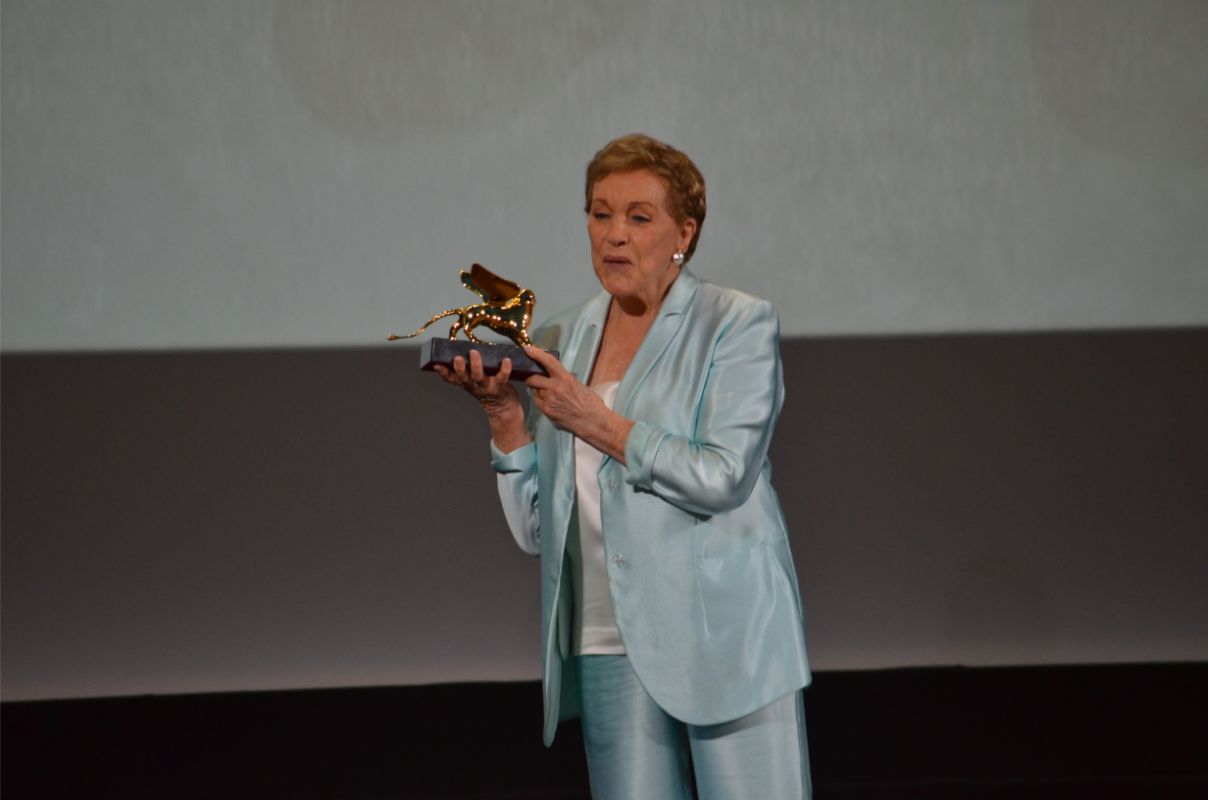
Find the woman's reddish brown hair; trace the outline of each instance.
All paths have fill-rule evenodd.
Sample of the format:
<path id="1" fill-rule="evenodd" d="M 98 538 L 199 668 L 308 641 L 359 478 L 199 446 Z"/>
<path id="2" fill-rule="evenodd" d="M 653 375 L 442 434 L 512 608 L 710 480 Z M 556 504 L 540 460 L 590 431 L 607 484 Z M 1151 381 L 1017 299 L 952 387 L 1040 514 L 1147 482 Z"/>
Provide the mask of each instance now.
<path id="1" fill-rule="evenodd" d="M 668 210 L 679 225 L 692 218 L 696 223 L 696 230 L 685 253 L 685 264 L 693 256 L 700 236 L 707 210 L 705 181 L 699 170 L 687 155 L 671 146 L 644 134 L 634 133 L 613 140 L 596 153 L 586 169 L 585 211 L 589 211 L 595 184 L 610 174 L 646 170 L 658 175 L 666 185 L 669 206 Z"/>

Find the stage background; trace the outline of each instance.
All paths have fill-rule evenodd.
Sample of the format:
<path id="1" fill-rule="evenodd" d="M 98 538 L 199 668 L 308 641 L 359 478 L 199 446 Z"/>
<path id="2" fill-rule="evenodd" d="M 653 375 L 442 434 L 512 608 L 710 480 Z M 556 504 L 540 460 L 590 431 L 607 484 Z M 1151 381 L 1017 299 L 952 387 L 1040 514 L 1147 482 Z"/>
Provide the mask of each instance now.
<path id="1" fill-rule="evenodd" d="M 666 2 L 221 0 L 164 3 L 151 0 L 11 0 L 3 8 L 4 346 L 7 351 L 363 346 L 468 299 L 455 271 L 477 260 L 538 290 L 545 315 L 578 302 L 596 287 L 585 256 L 582 173 L 593 152 L 614 136 L 640 130 L 673 142 L 697 159 L 713 190 L 696 267 L 701 275 L 777 301 L 787 335 L 1000 331 L 1203 324 L 1208 303 L 1208 227 L 1202 223 L 1208 188 L 1208 51 L 1203 46 L 1208 10 L 1200 0 L 1036 0 Z"/>
<path id="2" fill-rule="evenodd" d="M 381 341 L 469 298 L 454 271 L 478 260 L 539 290 L 538 319 L 593 292 L 581 211 L 583 165 L 609 137 L 638 129 L 669 140 L 696 158 L 710 183 L 710 212 L 694 271 L 774 300 L 783 320 L 788 401 L 773 450 L 774 480 L 791 523 L 815 666 L 827 670 L 958 664 L 996 665 L 1208 660 L 1208 536 L 1208 225 L 1208 56 L 1204 2 L 817 2 L 617 4 L 7 0 L 3 5 L 2 466 L 3 699 L 533 679 L 537 675 L 537 566 L 513 546 L 495 504 L 483 424 L 471 402 L 415 371 L 416 351 Z"/>

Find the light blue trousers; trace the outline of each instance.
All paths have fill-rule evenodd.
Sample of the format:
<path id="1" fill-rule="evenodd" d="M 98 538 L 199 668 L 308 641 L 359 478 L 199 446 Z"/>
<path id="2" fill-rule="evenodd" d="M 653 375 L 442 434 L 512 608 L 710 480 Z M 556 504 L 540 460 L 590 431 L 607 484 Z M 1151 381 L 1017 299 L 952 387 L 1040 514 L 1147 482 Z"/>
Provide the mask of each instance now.
<path id="1" fill-rule="evenodd" d="M 582 724 L 593 800 L 691 800 L 694 774 L 699 800 L 732 800 L 756 798 L 763 800 L 808 800 L 812 795 L 801 691 L 793 693 L 739 719 L 715 725 L 697 726 L 684 723 L 666 714 L 645 691 L 625 656 L 588 655 L 575 657 L 579 676 Z"/>

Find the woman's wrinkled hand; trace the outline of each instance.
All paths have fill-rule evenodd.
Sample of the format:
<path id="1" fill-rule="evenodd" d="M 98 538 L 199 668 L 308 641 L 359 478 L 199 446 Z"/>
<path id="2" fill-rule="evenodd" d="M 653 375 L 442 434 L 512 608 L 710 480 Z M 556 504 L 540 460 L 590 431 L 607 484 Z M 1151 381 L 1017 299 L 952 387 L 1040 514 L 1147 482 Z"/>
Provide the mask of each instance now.
<path id="1" fill-rule="evenodd" d="M 509 383 L 512 366 L 510 359 L 503 359 L 500 370 L 494 375 L 485 375 L 481 354 L 476 350 L 470 350 L 469 361 L 460 356 L 455 358 L 451 369 L 442 365 L 436 365 L 432 368 L 445 382 L 462 388 L 474 397 L 489 417 L 498 418 L 517 415 L 524 416 L 517 389 Z"/>
<path id="2" fill-rule="evenodd" d="M 627 439 L 634 423 L 610 409 L 596 393 L 580 382 L 552 356 L 536 347 L 530 346 L 525 348 L 527 354 L 548 372 L 548 376 L 538 375 L 531 376 L 524 381 L 536 407 L 560 429 L 568 431 L 622 464 L 626 463 L 625 450 Z"/>
<path id="3" fill-rule="evenodd" d="M 581 436 L 585 430 L 599 425 L 599 418 L 609 411 L 598 395 L 582 383 L 555 358 L 537 347 L 530 346 L 525 348 L 527 354 L 548 372 L 548 376 L 534 375 L 524 380 L 536 407 L 559 428 Z"/>

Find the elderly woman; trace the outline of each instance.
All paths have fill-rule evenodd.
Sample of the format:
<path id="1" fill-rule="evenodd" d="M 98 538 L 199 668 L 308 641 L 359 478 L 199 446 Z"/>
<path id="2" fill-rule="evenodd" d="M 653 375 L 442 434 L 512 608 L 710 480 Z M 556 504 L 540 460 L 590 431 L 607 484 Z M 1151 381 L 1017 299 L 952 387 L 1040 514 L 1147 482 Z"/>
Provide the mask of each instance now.
<path id="1" fill-rule="evenodd" d="M 768 446 L 783 400 L 777 317 L 770 303 L 704 282 L 688 270 L 706 213 L 705 180 L 686 154 L 642 134 L 613 140 L 595 155 L 586 173 L 586 210 L 593 268 L 604 292 L 548 322 L 533 335 L 538 346 L 561 351 L 561 362 L 534 346 L 527 352 L 549 372 L 524 381 L 531 401 L 527 415 L 507 360 L 495 376 L 485 375 L 477 352 L 439 373 L 477 398 L 488 418 L 501 499 L 510 528 L 523 551 L 541 556 L 543 677 L 546 744 L 552 743 L 558 720 L 580 715 L 593 795 L 597 798 L 690 798 L 693 775 L 701 798 L 802 798 L 811 793 L 801 691 L 809 681 L 798 589 L 781 509 L 770 482 Z"/>

